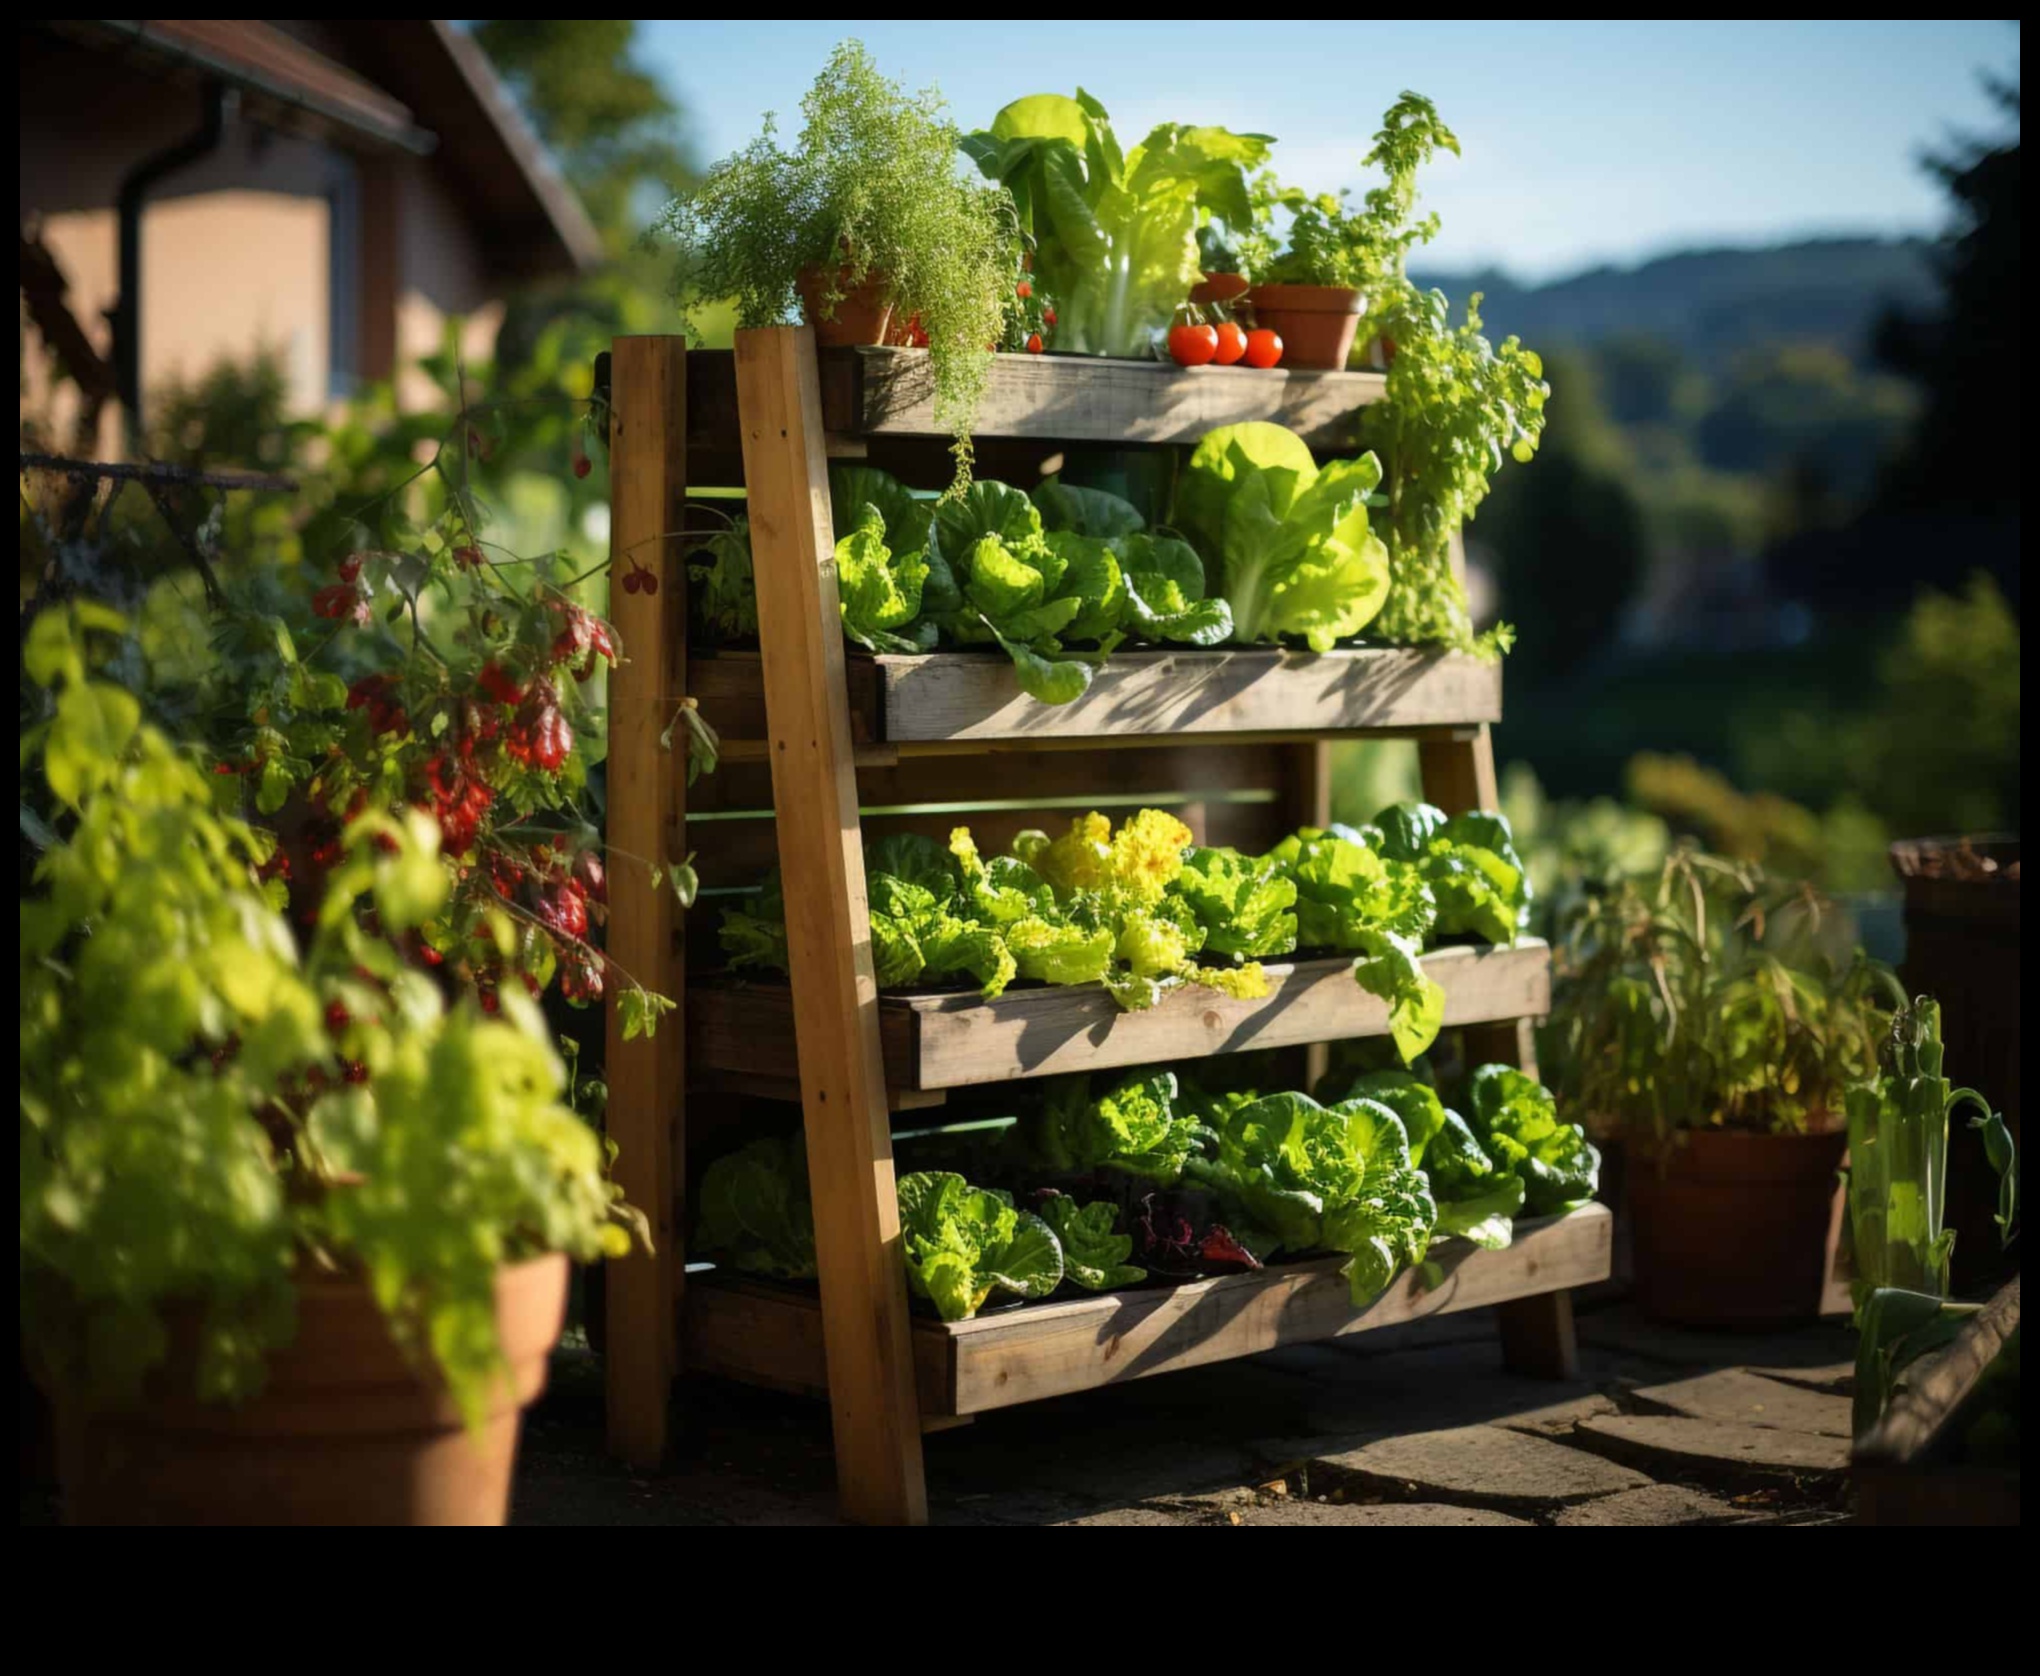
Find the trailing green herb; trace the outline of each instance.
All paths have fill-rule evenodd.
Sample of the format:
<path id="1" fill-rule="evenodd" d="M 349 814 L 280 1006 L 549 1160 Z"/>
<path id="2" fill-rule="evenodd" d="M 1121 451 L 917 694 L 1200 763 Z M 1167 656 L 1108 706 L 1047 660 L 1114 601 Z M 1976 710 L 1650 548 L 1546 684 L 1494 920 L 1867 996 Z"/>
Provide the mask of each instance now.
<path id="1" fill-rule="evenodd" d="M 916 318 L 929 350 L 938 423 L 955 438 L 959 486 L 969 479 L 970 431 L 993 365 L 989 348 L 1003 336 L 1015 230 L 1013 204 L 1002 190 L 973 185 L 954 166 L 962 137 L 935 91 L 913 94 L 881 74 L 860 42 L 846 41 L 837 47 L 802 103 L 803 124 L 796 148 L 781 149 L 770 125 L 753 144 L 721 162 L 667 207 L 659 227 L 678 247 L 680 288 L 703 304 L 735 300 L 739 327 L 773 326 L 789 318 L 803 269 L 820 272 L 825 311 L 870 279 L 882 280 L 901 319 Z"/>

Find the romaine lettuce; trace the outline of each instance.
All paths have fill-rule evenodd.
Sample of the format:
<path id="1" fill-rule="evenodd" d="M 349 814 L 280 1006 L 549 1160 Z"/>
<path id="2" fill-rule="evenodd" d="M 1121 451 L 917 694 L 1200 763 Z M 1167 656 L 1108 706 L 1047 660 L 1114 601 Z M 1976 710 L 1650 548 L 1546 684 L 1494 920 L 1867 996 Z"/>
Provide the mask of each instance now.
<path id="1" fill-rule="evenodd" d="M 816 1276 L 815 1242 L 804 1139 L 797 1133 L 789 1138 L 766 1136 L 712 1162 L 703 1174 L 692 1243 L 698 1253 L 711 1255 L 741 1271 L 786 1279 L 810 1279 Z"/>
<path id="2" fill-rule="evenodd" d="M 1195 235 L 1201 212 L 1244 231 L 1253 222 L 1247 174 L 1267 161 L 1271 137 L 1173 123 L 1156 126 L 1143 143 L 1122 154 L 1102 105 L 1080 89 L 1075 99 L 1049 93 L 1020 99 L 999 110 L 989 131 L 968 135 L 962 147 L 987 177 L 1005 185 L 1015 202 L 1023 229 L 1036 239 L 1035 272 L 1058 306 L 1057 347 L 1093 355 L 1143 357 L 1201 274 Z"/>

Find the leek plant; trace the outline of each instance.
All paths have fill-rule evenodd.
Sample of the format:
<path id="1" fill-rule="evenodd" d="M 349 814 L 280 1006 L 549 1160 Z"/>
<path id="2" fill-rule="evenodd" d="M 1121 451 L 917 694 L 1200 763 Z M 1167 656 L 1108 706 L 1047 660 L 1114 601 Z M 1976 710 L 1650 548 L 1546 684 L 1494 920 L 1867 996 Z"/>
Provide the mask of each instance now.
<path id="1" fill-rule="evenodd" d="M 1996 1220 L 2001 1239 L 2009 1243 L 2017 1215 L 2018 1167 L 2014 1143 L 2004 1119 L 1975 1089 L 1954 1086 L 1944 1074 L 1939 1005 L 1923 996 L 1894 1014 L 1879 1078 L 1849 1090 L 1846 1101 L 1849 1139 L 1848 1206 L 1856 1278 L 1852 1284 L 1859 1337 L 1854 1423 L 1859 1434 L 1878 1419 L 1904 1366 L 1948 1341 L 1976 1306 L 1948 1303 L 1950 1258 L 1956 1236 L 1943 1222 L 1949 1130 L 1954 1115 L 1966 1109 L 2000 1181 Z"/>

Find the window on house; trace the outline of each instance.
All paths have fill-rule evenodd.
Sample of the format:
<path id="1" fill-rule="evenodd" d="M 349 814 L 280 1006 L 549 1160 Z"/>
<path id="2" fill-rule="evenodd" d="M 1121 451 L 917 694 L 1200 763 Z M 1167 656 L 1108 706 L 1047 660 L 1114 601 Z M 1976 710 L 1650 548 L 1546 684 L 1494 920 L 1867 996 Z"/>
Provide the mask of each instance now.
<path id="1" fill-rule="evenodd" d="M 360 383 L 360 219 L 358 174 L 351 158 L 335 153 L 330 184 L 326 195 L 329 214 L 328 280 L 328 397 L 336 401 L 351 398 Z"/>

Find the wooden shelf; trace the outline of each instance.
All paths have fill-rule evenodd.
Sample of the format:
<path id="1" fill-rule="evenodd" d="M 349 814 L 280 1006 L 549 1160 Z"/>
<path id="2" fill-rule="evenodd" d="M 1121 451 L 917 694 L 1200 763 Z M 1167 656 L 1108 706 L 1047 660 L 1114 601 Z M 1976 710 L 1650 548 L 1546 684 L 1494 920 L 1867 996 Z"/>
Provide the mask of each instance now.
<path id="1" fill-rule="evenodd" d="M 1462 654 L 1395 649 L 1354 649 L 1315 654 L 1273 649 L 1121 652 L 1110 657 L 1085 694 L 1067 705 L 1044 705 L 1020 691 L 1006 656 L 973 652 L 847 657 L 845 663 L 854 741 L 861 746 L 882 744 L 922 748 L 1061 747 L 1076 742 L 1165 743 L 1247 736 L 1300 738 L 1342 734 L 1393 736 L 1476 726 L 1501 719 L 1501 665 Z M 719 652 L 690 658 L 688 688 L 726 741 L 733 746 L 767 739 L 759 653 Z"/>
<path id="2" fill-rule="evenodd" d="M 1003 354 L 997 356 L 972 434 L 977 438 L 1157 445 L 1197 443 L 1210 428 L 1247 421 L 1268 421 L 1288 426 L 1320 452 L 1346 452 L 1359 446 L 1359 409 L 1383 398 L 1384 373 L 1216 368 L 1182 369 L 1168 362 Z M 939 437 L 928 352 L 870 347 L 819 352 L 823 425 L 833 435 L 866 437 Z M 711 453 L 726 449 L 737 428 L 735 368 L 731 350 L 694 350 L 687 355 L 689 445 Z"/>
<path id="3" fill-rule="evenodd" d="M 951 1324 L 917 1317 L 910 1334 L 922 1420 L 958 1417 L 1251 1354 L 1289 1344 L 1326 1340 L 1426 1317 L 1493 1305 L 1604 1280 L 1610 1272 L 1612 1218 L 1605 1206 L 1591 1204 L 1562 1217 L 1519 1222 L 1511 1248 L 1487 1252 L 1455 1239 L 1437 1244 L 1427 1265 L 1441 1272 L 1431 1285 L 1423 1268 L 1404 1271 L 1368 1309 L 1353 1311 L 1337 1256 L 1269 1266 L 1258 1273 L 1025 1306 Z M 686 1367 L 819 1397 L 827 1391 L 819 1303 L 806 1292 L 714 1273 L 690 1276 L 680 1317 Z"/>
<path id="4" fill-rule="evenodd" d="M 1190 1059 L 1216 1053 L 1301 1045 L 1387 1033 L 1388 1004 L 1362 990 L 1351 976 L 1352 956 L 1266 964 L 1270 994 L 1258 1000 L 1239 1000 L 1196 986 L 1173 991 L 1154 1009 L 1126 1013 L 1099 987 L 1023 987 L 988 1002 L 973 994 L 883 997 L 879 1007 L 881 1049 L 888 1088 L 906 1091 L 935 1090 L 1064 1073 Z M 785 1077 L 795 1036 L 791 990 L 778 982 L 699 983 L 690 991 L 687 1012 L 689 1066 L 696 1071 L 755 1077 Z M 1424 956 L 1425 967 L 1445 988 L 1447 1027 L 1542 1016 L 1550 1002 L 1549 950 L 1543 942 L 1529 938 L 1512 948 L 1448 947 Z"/>

